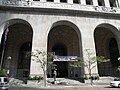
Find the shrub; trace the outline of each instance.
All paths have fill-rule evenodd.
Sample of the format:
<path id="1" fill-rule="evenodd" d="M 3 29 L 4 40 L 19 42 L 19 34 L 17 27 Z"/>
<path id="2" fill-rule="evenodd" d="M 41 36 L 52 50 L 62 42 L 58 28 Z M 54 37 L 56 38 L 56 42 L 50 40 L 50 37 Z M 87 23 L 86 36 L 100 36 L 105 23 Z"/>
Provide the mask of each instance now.
<path id="1" fill-rule="evenodd" d="M 33 77 L 29 76 L 28 80 L 36 80 L 40 81 L 44 79 L 43 77 L 39 76 L 35 76 Z"/>
<path id="2" fill-rule="evenodd" d="M 7 76 L 7 70 L 6 69 L 2 69 L 0 72 L 0 75 L 3 76 Z"/>

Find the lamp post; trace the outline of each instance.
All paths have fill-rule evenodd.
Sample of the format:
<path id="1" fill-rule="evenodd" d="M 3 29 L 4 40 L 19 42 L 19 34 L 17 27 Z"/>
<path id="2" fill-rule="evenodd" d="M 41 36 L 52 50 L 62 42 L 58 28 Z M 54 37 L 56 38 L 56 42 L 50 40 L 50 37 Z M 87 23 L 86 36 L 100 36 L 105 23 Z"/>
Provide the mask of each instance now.
<path id="1" fill-rule="evenodd" d="M 120 57 L 118 57 L 119 65 L 120 63 Z M 120 68 L 120 65 L 119 66 Z"/>
<path id="2" fill-rule="evenodd" d="M 7 75 L 9 75 L 10 71 L 10 62 L 12 58 L 13 57 L 9 56 L 7 58 L 8 62 L 8 66 Z"/>

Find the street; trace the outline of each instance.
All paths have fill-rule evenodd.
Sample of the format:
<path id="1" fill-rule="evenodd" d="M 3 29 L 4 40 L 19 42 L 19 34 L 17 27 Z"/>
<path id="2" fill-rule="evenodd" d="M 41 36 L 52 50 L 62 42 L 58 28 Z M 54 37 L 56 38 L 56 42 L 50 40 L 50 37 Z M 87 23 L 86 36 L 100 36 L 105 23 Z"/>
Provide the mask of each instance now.
<path id="1" fill-rule="evenodd" d="M 36 88 L 24 87 L 19 87 L 21 86 L 17 87 L 10 87 L 9 90 L 120 90 L 120 88 L 116 88 L 106 87 L 59 87 L 53 88 L 55 87 L 49 88 L 50 87 L 44 88 L 38 88 L 40 89 Z"/>

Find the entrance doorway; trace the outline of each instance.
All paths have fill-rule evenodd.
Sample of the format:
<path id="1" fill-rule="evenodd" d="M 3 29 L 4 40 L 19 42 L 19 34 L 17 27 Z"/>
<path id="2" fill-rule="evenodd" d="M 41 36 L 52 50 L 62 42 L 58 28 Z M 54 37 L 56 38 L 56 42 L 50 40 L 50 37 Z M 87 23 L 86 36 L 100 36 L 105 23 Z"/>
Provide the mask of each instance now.
<path id="1" fill-rule="evenodd" d="M 58 65 L 56 66 L 57 70 L 57 77 L 61 78 L 65 77 L 63 78 L 68 77 L 68 62 L 66 61 L 54 61 L 54 64 Z M 61 44 L 57 44 L 52 48 L 52 52 L 56 53 L 55 54 L 55 55 L 62 56 L 67 56 L 67 51 L 65 46 Z"/>

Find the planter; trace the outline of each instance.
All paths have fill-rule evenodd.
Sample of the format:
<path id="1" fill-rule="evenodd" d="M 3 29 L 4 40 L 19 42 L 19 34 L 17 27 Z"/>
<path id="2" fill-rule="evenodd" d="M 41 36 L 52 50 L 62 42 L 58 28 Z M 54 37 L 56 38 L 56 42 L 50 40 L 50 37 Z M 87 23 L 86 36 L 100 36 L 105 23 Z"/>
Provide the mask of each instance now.
<path id="1" fill-rule="evenodd" d="M 35 85 L 43 83 L 43 80 L 40 81 L 36 80 L 27 80 L 27 84 L 31 85 Z"/>

